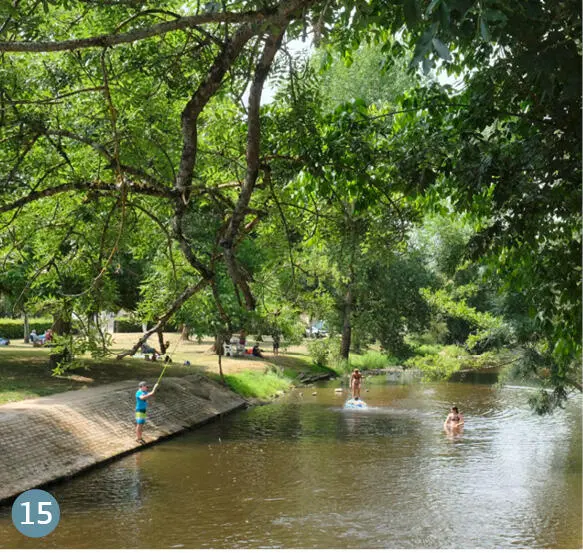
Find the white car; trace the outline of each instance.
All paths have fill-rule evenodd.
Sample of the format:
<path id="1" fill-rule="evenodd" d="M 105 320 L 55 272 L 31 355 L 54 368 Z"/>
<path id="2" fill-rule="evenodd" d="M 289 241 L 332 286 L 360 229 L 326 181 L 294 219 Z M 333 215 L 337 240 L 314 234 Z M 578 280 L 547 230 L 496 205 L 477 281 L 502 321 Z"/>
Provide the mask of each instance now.
<path id="1" fill-rule="evenodd" d="M 306 336 L 320 338 L 328 336 L 328 332 L 326 329 L 320 328 L 314 326 L 310 328 L 306 328 Z"/>

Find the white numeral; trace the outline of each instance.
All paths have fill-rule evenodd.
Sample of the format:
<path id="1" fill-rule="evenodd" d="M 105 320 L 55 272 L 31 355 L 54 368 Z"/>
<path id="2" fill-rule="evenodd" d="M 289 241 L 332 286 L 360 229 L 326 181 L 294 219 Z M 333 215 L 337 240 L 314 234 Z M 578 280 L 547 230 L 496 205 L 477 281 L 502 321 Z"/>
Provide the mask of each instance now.
<path id="1" fill-rule="evenodd" d="M 38 502 L 38 513 L 39 517 L 43 514 L 46 518 L 43 520 L 38 519 L 36 523 L 46 525 L 51 523 L 52 519 L 52 512 L 45 510 L 44 511 L 42 507 L 46 505 L 48 506 L 52 505 L 52 502 Z M 36 522 L 30 520 L 30 502 L 24 502 L 19 505 L 24 506 L 26 513 L 25 521 L 20 524 L 25 525 L 34 525 Z"/>
<path id="2" fill-rule="evenodd" d="M 42 506 L 46 505 L 48 506 L 52 505 L 52 502 L 39 502 L 38 505 L 38 515 L 45 515 L 46 519 L 42 522 L 39 517 L 38 522 L 38 524 L 42 524 L 44 525 L 49 524 L 52 520 L 52 512 L 48 511 L 42 509 Z"/>

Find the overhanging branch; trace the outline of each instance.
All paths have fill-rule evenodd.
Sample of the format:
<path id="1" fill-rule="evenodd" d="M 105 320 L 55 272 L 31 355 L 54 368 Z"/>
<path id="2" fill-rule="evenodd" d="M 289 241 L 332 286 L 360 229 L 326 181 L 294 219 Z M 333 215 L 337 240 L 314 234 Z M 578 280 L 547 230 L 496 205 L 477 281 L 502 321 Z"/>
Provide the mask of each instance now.
<path id="1" fill-rule="evenodd" d="M 207 280 L 203 278 L 196 284 L 185 289 L 183 293 L 177 298 L 170 308 L 158 321 L 152 328 L 143 335 L 140 339 L 131 349 L 117 355 L 118 360 L 128 356 L 134 355 L 147 340 L 153 334 L 163 329 L 164 326 L 167 322 L 184 304 L 188 299 L 200 291 L 208 284 Z"/>
<path id="2" fill-rule="evenodd" d="M 147 28 L 130 31 L 124 33 L 106 34 L 93 37 L 67 40 L 58 42 L 46 41 L 29 42 L 13 41 L 0 41 L 0 52 L 51 52 L 76 50 L 96 47 L 105 48 L 121 44 L 134 42 L 180 30 L 185 30 L 206 24 L 229 23 L 233 24 L 254 23 L 261 21 L 271 15 L 269 10 L 237 13 L 228 12 L 210 13 L 192 16 L 187 16 L 171 21 L 160 23 Z"/>

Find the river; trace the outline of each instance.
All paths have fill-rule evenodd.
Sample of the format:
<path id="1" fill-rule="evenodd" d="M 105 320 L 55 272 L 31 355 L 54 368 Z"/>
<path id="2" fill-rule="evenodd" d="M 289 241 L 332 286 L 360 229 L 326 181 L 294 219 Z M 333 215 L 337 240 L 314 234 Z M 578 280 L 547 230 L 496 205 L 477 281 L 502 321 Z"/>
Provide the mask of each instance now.
<path id="1" fill-rule="evenodd" d="M 8 507 L 0 509 L 0 546 L 14 548 L 420 548 L 582 548 L 582 459 L 581 396 L 570 399 L 566 409 L 542 418 L 532 414 L 527 404 L 528 388 L 464 382 L 399 385 L 387 383 L 371 385 L 363 396 L 371 408 L 359 411 L 342 409 L 345 397 L 334 392 L 335 383 L 294 391 L 276 403 L 244 410 L 48 489 L 59 500 L 62 521 L 53 533 L 43 539 L 26 539 L 13 528 Z M 462 433 L 454 436 L 444 433 L 442 423 L 453 402 L 465 413 L 466 425 Z"/>

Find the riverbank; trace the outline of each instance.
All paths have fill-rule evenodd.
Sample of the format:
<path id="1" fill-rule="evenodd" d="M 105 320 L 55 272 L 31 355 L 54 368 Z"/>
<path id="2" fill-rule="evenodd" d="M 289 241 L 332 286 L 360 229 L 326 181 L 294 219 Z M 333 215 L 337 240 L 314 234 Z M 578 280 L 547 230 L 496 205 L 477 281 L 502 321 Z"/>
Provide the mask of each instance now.
<path id="1" fill-rule="evenodd" d="M 24 491 L 60 480 L 144 447 L 136 442 L 133 417 L 136 382 L 132 380 L 113 383 L 98 387 L 61 393 L 42 398 L 10 403 L 0 407 L 0 425 L 2 432 L 0 443 L 0 504 Z M 224 386 L 200 374 L 192 374 L 181 377 L 165 377 L 155 397 L 150 403 L 144 437 L 147 445 L 207 422 L 246 405 L 246 401 Z"/>
<path id="2" fill-rule="evenodd" d="M 89 388 L 126 380 L 158 379 L 164 363 L 148 361 L 142 358 L 125 358 L 119 361 L 111 357 L 102 359 L 80 358 L 85 366 L 57 377 L 53 376 L 48 365 L 51 348 L 36 348 L 19 341 L 13 341 L 9 346 L 0 348 L 0 404 L 47 396 L 58 393 Z M 289 347 L 276 356 L 271 353 L 271 345 L 267 342 L 261 344 L 265 357 L 261 358 L 246 356 L 222 358 L 222 370 L 232 388 L 251 397 L 267 400 L 283 387 L 287 388 L 303 374 L 318 375 L 325 370 L 314 365 L 304 346 Z M 191 374 L 204 374 L 212 378 L 219 378 L 218 357 L 211 352 L 212 340 L 206 339 L 201 342 L 191 341 L 182 342 L 178 334 L 166 333 L 165 338 L 171 341 L 169 352 L 173 362 L 167 366 L 165 377 L 181 377 Z M 112 348 L 113 354 L 126 350 L 138 339 L 140 334 L 114 334 Z M 270 376 L 271 386 L 249 386 L 249 373 L 263 374 L 268 372 L 282 380 L 278 383 Z"/>

